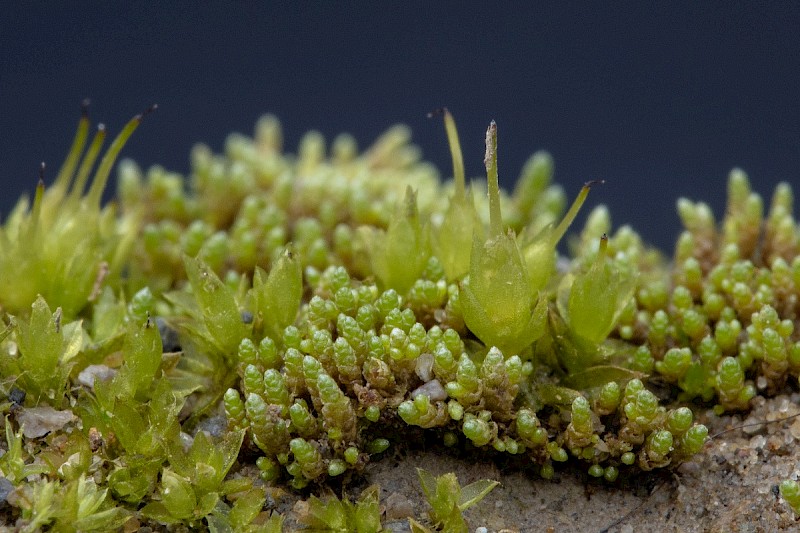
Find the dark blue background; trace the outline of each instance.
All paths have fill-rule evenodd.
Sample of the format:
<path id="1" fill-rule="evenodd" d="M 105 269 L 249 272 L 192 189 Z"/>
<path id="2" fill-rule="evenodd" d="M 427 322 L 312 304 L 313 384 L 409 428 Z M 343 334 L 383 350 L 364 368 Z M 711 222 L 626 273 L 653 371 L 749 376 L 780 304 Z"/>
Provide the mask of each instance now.
<path id="1" fill-rule="evenodd" d="M 609 183 L 592 194 L 588 204 L 608 203 L 615 225 L 631 223 L 652 243 L 669 249 L 679 229 L 674 207 L 678 195 L 707 200 L 721 216 L 727 172 L 741 165 L 767 200 L 778 181 L 796 182 L 800 165 L 800 9 L 795 1 L 740 4 L 677 1 L 654 7 L 631 3 L 562 4 L 557 7 L 487 7 L 493 3 L 401 3 L 220 4 L 71 3 L 4 8 L 0 30 L 0 177 L 3 185 L 0 209 L 5 216 L 20 192 L 34 189 L 39 161 L 49 162 L 51 180 L 71 141 L 81 99 L 92 97 L 91 116 L 116 133 L 128 118 L 156 101 L 160 107 L 140 128 L 122 154 L 147 166 L 157 163 L 185 174 L 190 146 L 200 140 L 219 150 L 230 131 L 251 132 L 255 120 L 266 111 L 279 115 L 285 127 L 286 147 L 293 151 L 302 133 L 314 127 L 330 138 L 343 130 L 353 133 L 363 147 L 392 123 L 408 123 L 425 156 L 449 176 L 450 162 L 441 123 L 425 120 L 426 111 L 445 104 L 455 113 L 464 146 L 468 174 L 481 176 L 484 132 L 490 118 L 499 122 L 501 177 L 509 187 L 529 154 L 542 147 L 553 153 L 557 177 L 571 198 L 586 179 L 605 178 Z"/>

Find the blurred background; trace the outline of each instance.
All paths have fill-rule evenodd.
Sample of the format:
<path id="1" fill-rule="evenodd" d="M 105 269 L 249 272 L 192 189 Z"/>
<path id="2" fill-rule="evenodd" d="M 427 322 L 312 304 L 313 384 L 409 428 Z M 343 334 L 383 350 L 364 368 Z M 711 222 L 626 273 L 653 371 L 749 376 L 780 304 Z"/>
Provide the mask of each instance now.
<path id="1" fill-rule="evenodd" d="M 393 123 L 411 126 L 414 141 L 447 178 L 452 172 L 442 122 L 425 119 L 428 110 L 447 105 L 457 119 L 469 176 L 483 176 L 483 141 L 489 119 L 498 121 L 500 175 L 506 187 L 511 187 L 528 156 L 540 148 L 552 152 L 557 178 L 571 199 L 587 179 L 604 178 L 608 183 L 592 192 L 587 207 L 603 202 L 610 207 L 614 225 L 631 224 L 650 242 L 670 252 L 680 228 L 674 205 L 679 195 L 709 202 L 720 218 L 724 208 L 726 175 L 733 166 L 744 168 L 767 201 L 780 180 L 800 185 L 800 4 L 795 2 L 697 2 L 682 0 L 662 3 L 573 4 L 566 2 L 550 8 L 519 3 L 516 8 L 452 2 L 352 3 L 152 3 L 50 2 L 7 5 L 0 21 L 0 213 L 4 219 L 20 194 L 34 191 L 40 161 L 47 161 L 51 181 L 70 145 L 82 99 L 91 98 L 91 117 L 115 135 L 129 118 L 155 102 L 160 108 L 143 123 L 122 153 L 145 167 L 155 164 L 186 174 L 190 147 L 200 140 L 220 152 L 230 131 L 250 134 L 259 115 L 274 112 L 284 124 L 286 150 L 294 151 L 304 131 L 318 129 L 329 139 L 342 131 L 354 134 L 362 148 Z"/>

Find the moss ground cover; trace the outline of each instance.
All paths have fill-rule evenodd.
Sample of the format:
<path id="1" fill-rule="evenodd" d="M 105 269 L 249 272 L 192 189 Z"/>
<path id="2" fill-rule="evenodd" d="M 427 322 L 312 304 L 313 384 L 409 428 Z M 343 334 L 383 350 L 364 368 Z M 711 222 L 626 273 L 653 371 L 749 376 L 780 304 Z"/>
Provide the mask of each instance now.
<path id="1" fill-rule="evenodd" d="M 298 522 L 315 531 L 379 531 L 382 527 L 377 491 L 369 489 L 353 500 L 313 496 L 329 486 L 341 486 L 396 447 L 421 436 L 450 448 L 515 460 L 547 479 L 565 462 L 608 482 L 681 463 L 701 450 L 709 432 L 694 420 L 693 408 L 713 406 L 718 413 L 748 411 L 752 399 L 796 387 L 800 367 L 798 230 L 789 185 L 778 186 L 767 211 L 741 170 L 730 173 L 728 210 L 719 225 L 706 205 L 681 198 L 677 207 L 684 226 L 671 259 L 646 245 L 630 227 L 613 228 L 608 210 L 595 206 L 582 230 L 564 237 L 598 181 L 584 183 L 568 209 L 565 191 L 552 183 L 553 163 L 546 153 L 532 155 L 511 194 L 498 188 L 498 126 L 492 122 L 486 133 L 486 181 L 466 182 L 454 118 L 441 110 L 454 159 L 454 180 L 443 184 L 410 143 L 408 130 L 396 126 L 361 153 L 345 134 L 327 146 L 319 133 L 307 134 L 295 155 L 285 154 L 277 119 L 261 118 L 252 138 L 232 134 L 222 155 L 198 145 L 187 179 L 157 166 L 145 172 L 129 161 L 120 162 L 116 201 L 104 206 L 99 201 L 119 151 L 143 117 L 134 117 L 102 156 L 103 128 L 90 141 L 88 111 L 84 109 L 72 148 L 52 185 L 38 184 L 32 203 L 22 198 L 0 229 L 0 300 L 4 324 L 0 356 L 6 440 L 1 461 L 4 521 L 22 530 L 100 531 L 145 526 L 223 531 L 280 531 L 286 526 L 267 496 L 277 487 L 310 495 L 298 510 Z M 495 487 L 488 479 L 461 488 L 454 475 L 419 474 L 431 511 L 411 522 L 412 530 L 466 531 L 461 513 Z M 797 485 L 789 479 L 780 487 L 789 505 L 800 507 Z M 570 255 L 558 253 L 564 238 Z"/>

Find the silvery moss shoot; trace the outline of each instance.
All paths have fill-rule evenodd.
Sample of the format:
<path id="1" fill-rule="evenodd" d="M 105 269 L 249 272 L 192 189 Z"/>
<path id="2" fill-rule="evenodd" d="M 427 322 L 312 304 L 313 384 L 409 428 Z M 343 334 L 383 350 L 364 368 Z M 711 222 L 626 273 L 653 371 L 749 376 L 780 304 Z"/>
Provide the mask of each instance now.
<path id="1" fill-rule="evenodd" d="M 280 126 L 273 116 L 259 120 L 253 138 L 232 134 L 221 155 L 200 144 L 192 151 L 189 177 L 156 166 L 145 172 L 129 160 L 119 163 L 116 200 L 104 206 L 100 200 L 118 154 L 143 117 L 135 116 L 105 150 L 103 127 L 92 134 L 85 107 L 71 150 L 57 175 L 45 170 L 32 199 L 22 198 L 0 227 L 0 385 L 5 435 L 0 466 L 1 520 L 19 530 L 100 531 L 139 527 L 278 532 L 288 527 L 265 495 L 274 486 L 306 494 L 295 521 L 312 531 L 381 531 L 378 491 L 371 487 L 354 500 L 309 496 L 337 479 L 348 479 L 410 439 L 438 440 L 445 449 L 514 459 L 546 479 L 570 464 L 609 484 L 638 472 L 675 466 L 702 450 L 708 431 L 694 420 L 693 409 L 713 406 L 717 413 L 748 410 L 751 399 L 796 386 L 800 368 L 800 236 L 789 185 L 779 185 L 767 207 L 739 169 L 730 174 L 726 215 L 719 224 L 706 204 L 681 198 L 677 207 L 684 227 L 671 258 L 646 245 L 630 226 L 615 228 L 605 207 L 594 207 L 584 227 L 565 235 L 598 181 L 562 189 L 552 183 L 553 162 L 545 152 L 531 156 L 511 193 L 498 188 L 498 128 L 493 121 L 486 132 L 486 181 L 467 182 L 453 117 L 441 110 L 453 158 L 453 180 L 443 183 L 410 143 L 407 129 L 395 126 L 361 152 L 351 136 L 341 135 L 328 145 L 318 132 L 305 135 L 295 155 L 284 153 Z M 468 531 L 461 512 L 487 495 L 495 483 L 485 479 L 462 488 L 453 473 L 437 477 L 420 470 L 420 486 L 431 512 L 411 520 L 412 531 Z M 781 487 L 786 501 L 800 512 L 800 486 L 789 480 Z"/>

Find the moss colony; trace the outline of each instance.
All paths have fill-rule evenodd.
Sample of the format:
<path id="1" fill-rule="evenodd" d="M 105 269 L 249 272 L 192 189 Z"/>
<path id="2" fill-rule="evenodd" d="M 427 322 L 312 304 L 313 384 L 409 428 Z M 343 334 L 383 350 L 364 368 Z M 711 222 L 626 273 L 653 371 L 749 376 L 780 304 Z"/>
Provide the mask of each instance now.
<path id="1" fill-rule="evenodd" d="M 201 145 L 192 152 L 189 180 L 155 166 L 144 175 L 131 161 L 119 165 L 118 202 L 102 207 L 101 199 L 114 159 L 142 117 L 133 118 L 101 159 L 104 130 L 89 140 L 89 120 L 85 111 L 67 159 L 51 186 L 38 185 L 33 201 L 21 200 L 0 231 L 0 303 L 5 323 L 0 352 L 6 443 L 0 462 L 4 523 L 28 531 L 49 527 L 58 531 L 185 527 L 223 531 L 279 531 L 288 526 L 266 496 L 274 486 L 308 493 L 354 475 L 405 440 L 430 437 L 451 448 L 518 459 L 548 479 L 567 461 L 612 484 L 619 476 L 679 464 L 703 448 L 708 430 L 694 421 L 691 404 L 715 405 L 718 412 L 744 410 L 755 395 L 779 392 L 800 373 L 798 226 L 792 217 L 792 193 L 786 184 L 777 188 L 768 215 L 741 170 L 731 172 L 727 215 L 719 227 L 705 203 L 677 202 L 684 228 L 670 262 L 625 226 L 612 233 L 608 210 L 595 207 L 582 231 L 569 242 L 570 259 L 556 250 L 594 182 L 585 185 L 567 211 L 563 190 L 551 184 L 553 166 L 548 154 L 537 153 L 527 163 L 512 194 L 498 190 L 496 125 L 487 130 L 485 161 L 489 183 L 467 184 L 452 116 L 443 111 L 455 169 L 453 183 L 441 184 L 433 168 L 421 162 L 405 128 L 393 128 L 361 154 L 350 136 L 339 136 L 328 149 L 319 133 L 305 136 L 295 157 L 283 153 L 280 126 L 271 116 L 258 121 L 254 139 L 231 135 L 222 156 Z M 486 480 L 461 488 L 452 473 L 438 478 L 420 471 L 421 485 L 432 510 L 411 525 L 414 530 L 466 531 L 461 511 L 480 500 L 495 484 Z M 367 489 L 356 501 L 310 498 L 296 507 L 297 522 L 315 530 L 378 532 L 382 526 L 377 490 Z M 788 501 L 800 504 L 800 489 L 788 481 L 783 488 Z"/>

